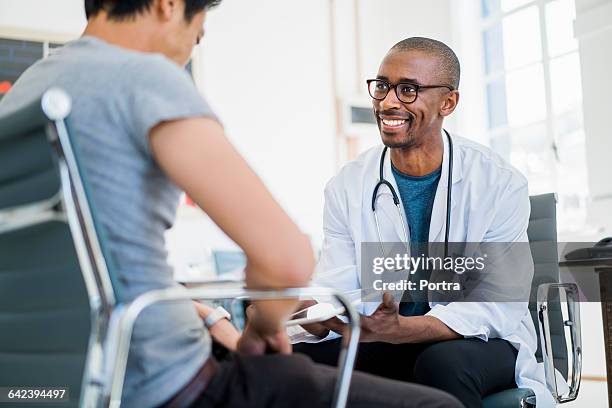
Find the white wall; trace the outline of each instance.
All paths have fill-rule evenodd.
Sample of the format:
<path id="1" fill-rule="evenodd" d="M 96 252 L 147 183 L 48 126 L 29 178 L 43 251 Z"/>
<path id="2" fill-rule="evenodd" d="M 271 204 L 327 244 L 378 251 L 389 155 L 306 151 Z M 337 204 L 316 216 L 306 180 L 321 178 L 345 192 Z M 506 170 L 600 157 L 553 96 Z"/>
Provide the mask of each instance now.
<path id="1" fill-rule="evenodd" d="M 203 91 L 223 122 L 230 138 L 262 178 L 281 204 L 309 235 L 318 235 L 321 228 L 322 188 L 333 172 L 334 158 L 334 128 L 333 95 L 330 79 L 330 51 L 327 1 L 291 2 L 280 0 L 249 2 L 238 0 L 225 0 L 219 8 L 210 12 L 206 25 L 206 34 L 202 47 L 202 59 Z"/>
<path id="2" fill-rule="evenodd" d="M 63 34 L 68 34 L 76 37 L 81 33 L 86 23 L 83 3 L 83 0 L 55 0 L 51 1 L 31 0 L 0 0 L 0 27 L 4 28 L 9 27 L 19 28 L 28 30 L 45 31 Z"/>
<path id="3" fill-rule="evenodd" d="M 604 235 L 612 235 L 612 184 L 610 164 L 610 154 L 612 150 L 612 139 L 610 129 L 610 110 L 612 106 L 610 99 L 612 92 L 612 79 L 609 74 L 612 70 L 612 5 L 612 0 L 576 0 L 577 15 L 575 25 L 575 34 L 579 44 L 581 65 L 585 131 L 589 189 L 592 201 L 589 207 L 589 223 L 598 227 L 598 238 Z"/>
<path id="4" fill-rule="evenodd" d="M 453 48 L 453 41 L 450 23 L 450 0 L 430 0 L 425 2 L 418 0 L 387 0 L 383 1 L 371 0 L 361 0 L 360 5 L 361 22 L 360 26 L 361 48 L 361 61 L 364 75 L 361 79 L 362 84 L 368 78 L 375 77 L 382 59 L 392 45 L 405 38 L 413 36 L 430 37 L 444 42 Z"/>

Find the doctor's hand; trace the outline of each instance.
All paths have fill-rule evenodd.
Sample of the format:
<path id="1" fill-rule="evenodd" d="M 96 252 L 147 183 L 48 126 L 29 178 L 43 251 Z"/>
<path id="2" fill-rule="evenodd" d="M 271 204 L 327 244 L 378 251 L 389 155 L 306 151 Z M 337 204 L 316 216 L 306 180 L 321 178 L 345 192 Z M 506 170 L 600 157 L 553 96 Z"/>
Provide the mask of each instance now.
<path id="1" fill-rule="evenodd" d="M 398 343 L 398 334 L 400 330 L 400 323 L 399 308 L 398 304 L 390 293 L 386 292 L 383 295 L 383 301 L 371 316 L 360 315 L 361 334 L 360 339 L 361 342 L 379 342 Z M 332 318 L 322 323 L 324 326 L 337 333 L 342 334 L 346 324 L 337 318 Z"/>
<path id="2" fill-rule="evenodd" d="M 292 347 L 284 326 L 271 326 L 265 322 L 265 316 L 257 313 L 254 306 L 250 305 L 246 310 L 248 322 L 237 344 L 237 351 L 242 354 L 251 355 L 261 355 L 269 353 L 291 354 Z"/>
<path id="3" fill-rule="evenodd" d="M 386 292 L 383 295 L 383 301 L 371 316 L 361 316 L 360 322 L 361 324 L 361 334 L 360 341 L 365 342 L 381 342 L 396 343 L 398 338 L 398 334 L 400 330 L 400 325 L 399 306 L 390 293 Z"/>

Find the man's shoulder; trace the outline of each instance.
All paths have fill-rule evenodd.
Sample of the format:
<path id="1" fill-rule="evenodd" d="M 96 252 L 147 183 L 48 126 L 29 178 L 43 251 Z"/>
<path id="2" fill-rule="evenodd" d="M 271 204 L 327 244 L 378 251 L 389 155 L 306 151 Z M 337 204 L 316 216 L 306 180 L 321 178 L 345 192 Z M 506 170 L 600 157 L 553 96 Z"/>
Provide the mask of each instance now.
<path id="1" fill-rule="evenodd" d="M 131 52 L 122 58 L 119 73 L 122 77 L 124 85 L 129 87 L 140 86 L 144 86 L 152 91 L 165 89 L 163 88 L 167 87 L 195 86 L 193 82 L 190 78 L 188 72 L 177 64 L 161 54 L 153 53 L 135 52 Z"/>
<path id="2" fill-rule="evenodd" d="M 489 147 L 477 142 L 458 135 L 453 135 L 453 144 L 458 151 L 459 157 L 465 170 L 469 172 L 472 171 L 481 173 L 486 170 L 487 174 L 498 180 L 503 179 L 510 181 L 516 184 L 522 184 L 527 185 L 527 180 L 525 176 L 509 162 L 496 152 Z"/>
<path id="3" fill-rule="evenodd" d="M 110 77 L 109 83 L 114 82 L 130 88 L 135 85 L 147 85 L 152 89 L 158 89 L 163 83 L 174 83 L 184 81 L 190 82 L 187 71 L 160 53 L 144 52 L 112 44 L 93 36 L 85 36 L 71 43 L 51 58 L 63 59 L 65 67 L 74 70 L 89 69 L 101 76 Z"/>
<path id="4" fill-rule="evenodd" d="M 161 54 L 157 53 L 139 51 L 110 43 L 93 36 L 85 36 L 71 42 L 43 61 L 49 61 L 50 65 L 60 69 L 70 71 L 88 69 L 99 75 L 106 74 L 113 77 L 114 81 L 119 82 L 123 79 L 133 80 L 141 78 L 149 72 L 161 71 L 166 73 L 181 72 L 180 67 Z"/>

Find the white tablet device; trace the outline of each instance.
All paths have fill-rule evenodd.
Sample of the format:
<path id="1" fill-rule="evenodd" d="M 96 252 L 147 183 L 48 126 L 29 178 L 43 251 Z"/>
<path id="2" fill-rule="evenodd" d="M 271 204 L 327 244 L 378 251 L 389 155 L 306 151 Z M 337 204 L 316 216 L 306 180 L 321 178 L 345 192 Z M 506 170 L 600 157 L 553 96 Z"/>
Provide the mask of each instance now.
<path id="1" fill-rule="evenodd" d="M 345 308 L 341 306 L 336 306 L 330 303 L 319 303 L 297 312 L 294 315 L 306 312 L 306 317 L 303 318 L 293 319 L 286 322 L 287 327 L 298 325 L 320 322 L 327 320 L 333 317 L 341 315 L 345 313 Z M 364 302 L 381 302 L 382 293 L 375 292 L 362 296 L 361 289 L 356 289 L 358 290 L 349 291 L 342 293 L 352 302 L 350 303 L 354 306 Z"/>
<path id="2" fill-rule="evenodd" d="M 298 325 L 320 322 L 327 320 L 335 316 L 343 314 L 345 310 L 344 307 L 336 307 L 329 303 L 318 303 L 305 309 L 306 313 L 306 317 L 303 318 L 293 319 L 286 322 L 287 327 Z"/>

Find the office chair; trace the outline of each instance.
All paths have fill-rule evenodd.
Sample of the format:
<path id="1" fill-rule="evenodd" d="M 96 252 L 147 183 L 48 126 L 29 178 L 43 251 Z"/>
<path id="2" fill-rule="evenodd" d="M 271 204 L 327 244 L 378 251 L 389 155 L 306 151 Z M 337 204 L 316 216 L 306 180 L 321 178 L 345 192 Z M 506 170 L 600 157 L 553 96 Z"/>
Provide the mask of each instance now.
<path id="1" fill-rule="evenodd" d="M 71 100 L 63 90 L 54 88 L 45 92 L 42 97 L 15 111 L 0 117 L 0 385 L 20 387 L 56 387 L 69 388 L 68 398 L 57 403 L 44 402 L 40 407 L 120 407 L 126 365 L 134 322 L 145 308 L 157 303 L 193 299 L 221 300 L 225 298 L 248 299 L 268 299 L 309 297 L 317 295 L 333 296 L 346 307 L 349 318 L 348 337 L 340 357 L 338 378 L 334 396 L 334 407 L 343 407 L 346 403 L 359 335 L 358 314 L 343 296 L 325 288 L 301 288 L 273 291 L 253 291 L 240 288 L 206 288 L 188 289 L 180 287 L 148 292 L 126 304 L 121 301 L 121 288 L 115 274 L 112 259 L 106 251 L 104 230 L 97 224 L 95 206 L 89 200 L 86 176 L 79 165 L 78 141 L 70 136 L 69 119 Z"/>
<path id="2" fill-rule="evenodd" d="M 580 384 L 582 355 L 580 325 L 580 314 L 577 285 L 570 283 L 559 283 L 559 275 L 556 218 L 556 197 L 552 193 L 530 197 L 531 211 L 528 229 L 529 242 L 534 264 L 534 271 L 529 308 L 534 324 L 538 329 L 538 348 L 536 352 L 536 361 L 544 363 L 546 384 L 557 403 L 561 404 L 577 398 Z M 483 408 L 522 408 L 538 406 L 533 391 L 525 387 L 505 390 L 488 396 L 483 400 Z M 555 374 L 555 368 L 565 378 L 569 386 L 569 392 L 565 395 L 560 395 Z M 562 309 L 563 302 L 567 305 L 568 318 L 564 320 Z M 566 346 L 566 328 L 569 332 L 571 353 Z M 563 291 L 565 299 L 559 297 L 559 291 Z M 572 363 L 568 368 L 569 353 Z"/>

